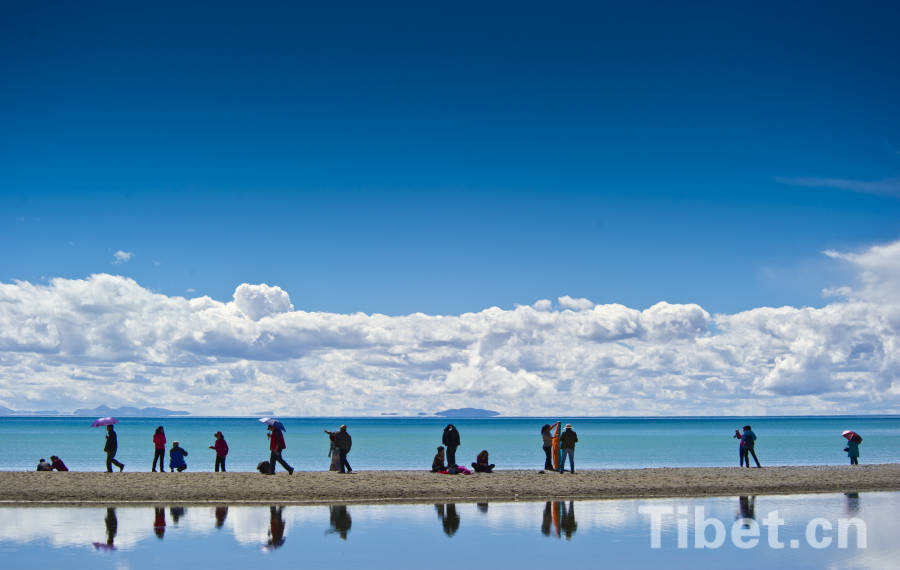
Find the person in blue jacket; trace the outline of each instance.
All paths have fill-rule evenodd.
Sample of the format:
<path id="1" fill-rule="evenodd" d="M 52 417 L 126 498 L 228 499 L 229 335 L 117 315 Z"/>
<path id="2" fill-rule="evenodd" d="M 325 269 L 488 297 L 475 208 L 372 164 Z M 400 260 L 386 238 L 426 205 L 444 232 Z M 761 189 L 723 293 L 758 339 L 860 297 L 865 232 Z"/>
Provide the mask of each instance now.
<path id="1" fill-rule="evenodd" d="M 185 449 L 181 448 L 178 441 L 174 441 L 171 449 L 170 450 L 170 472 L 174 472 L 176 470 L 180 472 L 184 471 L 187 467 L 184 457 L 188 455 L 188 453 Z"/>
<path id="2" fill-rule="evenodd" d="M 750 467 L 748 454 L 752 456 L 756 464 L 756 467 L 760 468 L 761 466 L 755 453 L 755 442 L 757 438 L 750 425 L 743 426 L 743 432 L 741 438 L 741 455 L 742 463 L 745 463 L 746 467 Z"/>
<path id="3" fill-rule="evenodd" d="M 852 439 L 848 443 L 846 448 L 843 450 L 846 451 L 850 460 L 850 465 L 858 465 L 859 449 L 859 443 Z"/>

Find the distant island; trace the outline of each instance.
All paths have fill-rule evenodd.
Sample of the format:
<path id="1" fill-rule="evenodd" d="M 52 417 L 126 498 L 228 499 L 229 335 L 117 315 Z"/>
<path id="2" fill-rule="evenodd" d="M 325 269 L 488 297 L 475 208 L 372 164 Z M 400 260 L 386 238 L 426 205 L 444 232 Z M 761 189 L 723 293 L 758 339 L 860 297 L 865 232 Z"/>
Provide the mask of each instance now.
<path id="1" fill-rule="evenodd" d="M 443 417 L 454 418 L 483 418 L 499 416 L 499 412 L 490 410 L 473 408 L 458 408 L 456 409 L 449 409 L 434 413 L 434 415 Z"/>
<path id="2" fill-rule="evenodd" d="M 186 411 L 174 411 L 163 408 L 151 407 L 138 408 L 129 406 L 114 408 L 102 405 L 92 409 L 78 409 L 73 412 L 73 415 L 80 416 L 109 416 L 132 417 L 159 417 L 170 416 L 191 415 Z"/>
<path id="3" fill-rule="evenodd" d="M 102 405 L 92 409 L 78 409 L 73 412 L 62 412 L 55 410 L 14 410 L 0 405 L 0 416 L 89 416 L 99 417 L 108 416 L 131 417 L 162 417 L 191 415 L 186 411 L 176 411 L 155 407 L 148 407 L 140 408 L 127 406 L 115 408 Z"/>

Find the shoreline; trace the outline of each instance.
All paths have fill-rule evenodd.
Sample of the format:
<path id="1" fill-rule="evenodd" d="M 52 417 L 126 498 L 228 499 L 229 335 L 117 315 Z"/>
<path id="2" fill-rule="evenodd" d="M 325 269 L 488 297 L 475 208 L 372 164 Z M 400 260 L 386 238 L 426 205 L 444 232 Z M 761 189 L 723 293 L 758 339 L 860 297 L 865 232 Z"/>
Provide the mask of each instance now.
<path id="1" fill-rule="evenodd" d="M 562 474 L 529 470 L 500 470 L 490 474 L 444 475 L 421 471 L 363 471 L 345 475 L 320 471 L 296 472 L 292 475 L 282 472 L 272 476 L 249 472 L 210 473 L 88 472 L 22 472 L 0 471 L 0 506 L 82 506 L 102 504 L 322 504 L 496 501 L 583 500 L 828 493 L 887 491 L 900 491 L 900 464 L 875 465 L 807 466 L 749 468 L 729 467 L 669 468 L 590 470 Z"/>

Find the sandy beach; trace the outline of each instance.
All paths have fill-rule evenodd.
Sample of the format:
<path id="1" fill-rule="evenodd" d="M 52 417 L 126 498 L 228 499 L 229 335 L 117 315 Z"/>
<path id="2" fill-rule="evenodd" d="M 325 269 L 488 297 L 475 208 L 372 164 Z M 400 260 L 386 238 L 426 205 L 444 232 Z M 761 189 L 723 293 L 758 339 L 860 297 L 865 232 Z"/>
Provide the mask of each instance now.
<path id="1" fill-rule="evenodd" d="M 295 472 L 292 476 L 282 472 L 271 476 L 243 472 L 227 473 L 68 472 L 0 472 L 0 503 L 15 504 L 178 503 L 354 503 L 501 500 L 592 499 L 815 493 L 900 490 L 900 464 L 885 465 L 773 467 L 745 469 L 735 468 L 670 468 L 619 470 L 592 470 L 569 474 L 520 470 L 498 471 L 492 474 L 444 475 L 420 471 L 367 471 L 343 475 L 331 472 Z"/>

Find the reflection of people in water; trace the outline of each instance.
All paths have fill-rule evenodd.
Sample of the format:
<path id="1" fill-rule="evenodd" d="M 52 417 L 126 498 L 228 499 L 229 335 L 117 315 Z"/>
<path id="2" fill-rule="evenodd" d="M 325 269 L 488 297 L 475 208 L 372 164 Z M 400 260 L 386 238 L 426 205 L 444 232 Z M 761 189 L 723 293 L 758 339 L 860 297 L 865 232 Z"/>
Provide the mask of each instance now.
<path id="1" fill-rule="evenodd" d="M 331 533 L 338 533 L 341 539 L 346 540 L 347 536 L 352 524 L 352 520 L 350 516 L 346 505 L 330 505 L 330 523 L 331 527 L 328 532 Z"/>
<path id="2" fill-rule="evenodd" d="M 283 507 L 270 506 L 270 521 L 269 538 L 266 547 L 273 549 L 277 548 L 283 545 L 286 539 L 284 538 L 285 524 L 283 517 Z"/>
<path id="3" fill-rule="evenodd" d="M 434 504 L 438 515 L 442 522 L 444 532 L 448 537 L 452 537 L 458 530 L 460 525 L 460 518 L 456 510 L 456 504 Z"/>
<path id="4" fill-rule="evenodd" d="M 115 549 L 114 540 L 117 534 L 117 529 L 118 523 L 115 508 L 107 507 L 105 520 L 106 534 L 106 543 L 94 542 L 93 545 L 97 550 L 111 550 Z"/>
<path id="5" fill-rule="evenodd" d="M 570 540 L 577 529 L 577 524 L 574 511 L 574 502 L 570 501 L 567 510 L 565 502 L 561 502 L 561 506 L 560 527 L 564 534 L 567 540 Z"/>
<path id="6" fill-rule="evenodd" d="M 170 507 L 170 514 L 172 518 L 173 524 L 177 525 L 181 517 L 183 517 L 185 513 L 185 507 Z"/>
<path id="7" fill-rule="evenodd" d="M 574 502 L 569 502 L 567 507 L 566 502 L 558 501 L 547 501 L 544 508 L 541 527 L 541 533 L 547 536 L 551 536 L 551 532 L 559 539 L 563 533 L 569 541 L 577 529 L 577 524 L 574 511 Z"/>
<path id="8" fill-rule="evenodd" d="M 483 513 L 488 513 L 489 503 L 483 502 L 479 502 L 481 503 L 476 503 L 476 506 L 479 511 Z"/>
<path id="9" fill-rule="evenodd" d="M 216 522 L 215 524 L 216 528 L 221 528 L 224 524 L 227 517 L 228 511 L 228 506 L 219 506 L 215 508 L 215 516 Z"/>
<path id="10" fill-rule="evenodd" d="M 551 501 L 547 501 L 544 508 L 541 527 L 541 533 L 546 536 L 550 536 L 551 528 L 553 525 L 553 512 L 552 514 L 553 505 Z"/>
<path id="11" fill-rule="evenodd" d="M 846 508 L 846 513 L 851 515 L 859 512 L 860 506 L 860 500 L 858 492 L 849 492 L 845 493 L 846 501 L 845 510 Z"/>
<path id="12" fill-rule="evenodd" d="M 739 496 L 739 516 L 736 518 L 743 519 L 742 528 L 750 528 L 750 520 L 755 519 L 755 496 Z"/>
<path id="13" fill-rule="evenodd" d="M 160 506 L 154 508 L 155 513 L 155 517 L 153 527 L 155 535 L 160 539 L 163 539 L 165 534 L 166 522 L 165 508 Z"/>

